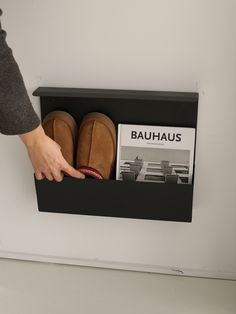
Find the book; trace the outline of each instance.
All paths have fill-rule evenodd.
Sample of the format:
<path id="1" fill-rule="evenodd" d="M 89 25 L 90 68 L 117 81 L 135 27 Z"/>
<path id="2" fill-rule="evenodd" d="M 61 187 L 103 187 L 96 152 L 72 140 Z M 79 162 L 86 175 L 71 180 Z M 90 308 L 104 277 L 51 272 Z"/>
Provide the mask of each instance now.
<path id="1" fill-rule="evenodd" d="M 164 183 L 191 184 L 193 175 L 194 152 L 195 142 L 195 128 L 170 127 L 142 125 L 122 124 L 118 124 L 118 130 L 117 153 L 116 176 L 116 180 L 123 180 L 147 182 Z"/>

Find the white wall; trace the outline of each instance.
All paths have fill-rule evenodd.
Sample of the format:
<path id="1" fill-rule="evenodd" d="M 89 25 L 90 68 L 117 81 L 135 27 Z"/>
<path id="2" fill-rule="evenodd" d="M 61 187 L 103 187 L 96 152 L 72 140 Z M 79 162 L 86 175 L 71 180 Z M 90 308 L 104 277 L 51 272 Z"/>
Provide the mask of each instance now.
<path id="1" fill-rule="evenodd" d="M 33 172 L 25 150 L 17 136 L 0 136 L 0 194 L 0 256 L 46 260 L 132 269 L 142 269 L 174 273 L 172 269 L 181 270 L 185 273 L 230 278 L 236 278 L 236 204 L 235 200 L 236 152 L 235 102 L 236 78 L 236 6 L 234 0 L 94 0 L 42 0 L 1 0 L 1 6 L 4 12 L 2 23 L 8 34 L 8 40 L 22 71 L 29 93 L 39 86 L 52 86 L 189 91 L 198 91 L 200 95 L 196 159 L 193 219 L 192 224 L 155 221 L 38 213 L 33 180 Z M 38 99 L 32 96 L 32 101 L 39 113 Z"/>

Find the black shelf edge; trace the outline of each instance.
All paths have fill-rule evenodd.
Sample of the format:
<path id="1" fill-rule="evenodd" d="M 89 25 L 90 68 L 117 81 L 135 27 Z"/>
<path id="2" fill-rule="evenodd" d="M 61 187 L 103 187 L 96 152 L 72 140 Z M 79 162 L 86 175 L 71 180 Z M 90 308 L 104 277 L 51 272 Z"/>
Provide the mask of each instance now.
<path id="1" fill-rule="evenodd" d="M 89 179 L 81 180 L 70 177 L 64 177 L 63 182 L 50 181 L 46 179 L 42 180 L 37 180 L 34 176 L 35 180 L 39 211 L 49 212 L 87 215 L 117 217 L 140 219 L 176 221 L 183 222 L 191 222 L 192 218 L 192 198 L 193 186 L 186 184 L 149 183 L 112 180 L 95 180 Z"/>
<path id="2" fill-rule="evenodd" d="M 47 97 L 68 97 L 93 98 L 97 98 L 124 99 L 128 99 L 159 100 L 185 102 L 198 102 L 198 93 L 188 92 L 159 91 L 137 90 L 108 89 L 74 88 L 49 87 L 38 87 L 33 93 L 34 96 Z"/>

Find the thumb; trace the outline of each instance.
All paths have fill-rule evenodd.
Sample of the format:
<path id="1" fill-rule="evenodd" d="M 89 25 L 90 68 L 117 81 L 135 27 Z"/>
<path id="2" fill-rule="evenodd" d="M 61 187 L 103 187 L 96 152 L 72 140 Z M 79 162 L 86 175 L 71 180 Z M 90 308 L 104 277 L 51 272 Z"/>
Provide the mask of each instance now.
<path id="1" fill-rule="evenodd" d="M 85 175 L 71 166 L 67 163 L 66 162 L 62 170 L 68 174 L 69 175 L 76 178 L 83 179 L 85 178 Z"/>

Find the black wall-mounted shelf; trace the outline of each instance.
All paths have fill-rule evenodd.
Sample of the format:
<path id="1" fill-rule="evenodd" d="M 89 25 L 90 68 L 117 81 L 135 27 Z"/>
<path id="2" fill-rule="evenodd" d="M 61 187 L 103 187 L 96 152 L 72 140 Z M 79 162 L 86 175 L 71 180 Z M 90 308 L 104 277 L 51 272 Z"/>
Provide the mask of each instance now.
<path id="1" fill-rule="evenodd" d="M 45 212 L 50 212 L 76 214 L 158 220 L 192 222 L 192 206 L 194 179 L 192 184 L 167 184 L 123 181 L 109 180 L 94 180 L 88 179 L 80 180 L 69 177 L 65 177 L 62 182 L 50 181 L 46 179 L 39 181 L 35 179 L 35 183 L 39 210 Z M 79 125 L 85 114 L 94 111 L 98 111 L 108 115 L 113 121 L 117 127 L 118 123 L 140 124 L 197 128 L 198 94 L 192 93 L 143 91 L 67 88 L 39 87 L 32 95 L 40 96 L 41 114 L 42 119 L 50 112 L 56 110 L 64 110 L 71 114 Z"/>

